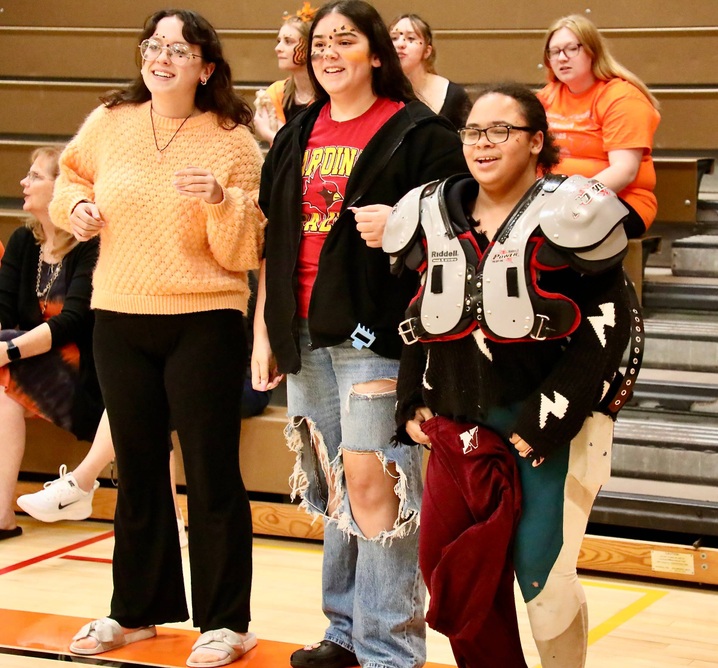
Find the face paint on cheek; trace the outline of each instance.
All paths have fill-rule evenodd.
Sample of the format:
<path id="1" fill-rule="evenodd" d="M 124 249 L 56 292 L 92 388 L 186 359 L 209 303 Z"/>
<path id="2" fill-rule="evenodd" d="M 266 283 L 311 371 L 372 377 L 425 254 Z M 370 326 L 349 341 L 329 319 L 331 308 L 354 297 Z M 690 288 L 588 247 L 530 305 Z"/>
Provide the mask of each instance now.
<path id="1" fill-rule="evenodd" d="M 293 64 L 300 66 L 305 64 L 307 60 L 308 44 L 306 40 L 303 39 L 298 42 L 293 51 L 292 60 Z"/>
<path id="2" fill-rule="evenodd" d="M 313 49 L 310 55 L 311 60 L 313 61 L 317 61 L 323 57 L 324 53 L 324 48 L 320 48 L 322 49 Z"/>
<path id="3" fill-rule="evenodd" d="M 360 51 L 356 52 L 352 51 L 347 52 L 342 54 L 342 56 L 346 61 L 358 64 L 367 63 L 371 63 L 371 55 L 367 52 Z"/>

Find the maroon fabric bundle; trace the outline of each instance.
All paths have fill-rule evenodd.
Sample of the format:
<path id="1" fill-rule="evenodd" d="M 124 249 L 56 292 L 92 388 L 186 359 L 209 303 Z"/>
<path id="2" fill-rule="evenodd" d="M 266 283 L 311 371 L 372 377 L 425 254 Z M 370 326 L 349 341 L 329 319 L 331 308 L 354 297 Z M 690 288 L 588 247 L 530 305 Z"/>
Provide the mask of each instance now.
<path id="1" fill-rule="evenodd" d="M 431 627 L 449 637 L 458 667 L 465 668 L 526 668 L 518 633 L 513 584 L 512 540 L 519 517 L 521 500 L 519 476 L 515 461 L 508 447 L 496 433 L 481 426 L 458 423 L 442 417 L 436 417 L 423 423 L 421 427 L 431 440 L 432 450 L 429 461 L 422 504 L 419 549 L 420 566 L 431 597 L 427 620 Z"/>

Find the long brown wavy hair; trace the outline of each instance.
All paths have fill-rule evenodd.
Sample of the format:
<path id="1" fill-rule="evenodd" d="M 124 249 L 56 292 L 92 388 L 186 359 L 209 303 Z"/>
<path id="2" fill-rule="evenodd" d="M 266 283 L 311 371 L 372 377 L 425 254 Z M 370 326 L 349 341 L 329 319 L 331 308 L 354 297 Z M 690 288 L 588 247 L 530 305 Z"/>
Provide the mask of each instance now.
<path id="1" fill-rule="evenodd" d="M 194 106 L 201 111 L 210 111 L 215 113 L 223 127 L 230 129 L 239 125 L 249 126 L 254 115 L 248 103 L 236 94 L 232 85 L 231 69 L 224 56 L 222 46 L 216 31 L 210 23 L 199 14 L 191 10 L 175 9 L 165 9 L 155 13 L 147 19 L 139 39 L 139 43 L 153 35 L 160 20 L 167 17 L 176 17 L 183 22 L 182 33 L 187 43 L 199 46 L 205 62 L 214 64 L 215 68 L 206 85 L 198 85 L 195 92 Z M 111 91 L 100 99 L 108 108 L 125 104 L 139 104 L 151 100 L 151 94 L 140 73 L 137 78 L 125 89 Z M 136 58 L 141 68 L 141 58 L 138 51 Z"/>

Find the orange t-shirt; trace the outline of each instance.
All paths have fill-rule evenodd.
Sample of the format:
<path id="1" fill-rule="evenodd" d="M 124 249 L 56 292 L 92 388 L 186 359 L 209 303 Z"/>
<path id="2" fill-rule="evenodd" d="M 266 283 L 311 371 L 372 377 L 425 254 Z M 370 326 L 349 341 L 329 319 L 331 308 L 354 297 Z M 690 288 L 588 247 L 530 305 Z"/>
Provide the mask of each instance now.
<path id="1" fill-rule="evenodd" d="M 286 119 L 283 106 L 284 92 L 288 79 L 283 79 L 273 83 L 266 89 L 266 93 L 273 105 L 277 119 L 280 123 L 284 124 L 286 123 Z"/>
<path id="2" fill-rule="evenodd" d="M 635 180 L 618 194 L 635 209 L 648 228 L 655 218 L 657 203 L 654 192 L 656 177 L 651 155 L 654 135 L 660 120 L 660 115 L 643 93 L 631 83 L 619 78 L 606 81 L 598 81 L 584 93 L 574 94 L 561 82 L 552 82 L 539 91 L 538 96 L 546 109 L 549 126 L 561 150 L 561 162 L 553 171 L 569 175 L 577 174 L 592 177 L 609 166 L 608 151 L 624 149 L 642 149 L 643 155 Z"/>

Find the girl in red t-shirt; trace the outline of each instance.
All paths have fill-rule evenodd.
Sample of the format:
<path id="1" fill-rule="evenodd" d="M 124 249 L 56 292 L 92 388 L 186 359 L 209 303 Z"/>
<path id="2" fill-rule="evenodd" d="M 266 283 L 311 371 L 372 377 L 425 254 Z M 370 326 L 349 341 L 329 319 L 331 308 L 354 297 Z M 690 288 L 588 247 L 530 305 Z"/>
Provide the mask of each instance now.
<path id="1" fill-rule="evenodd" d="M 414 668 L 425 663 L 424 589 L 418 567 L 417 535 L 421 488 L 421 451 L 413 446 L 391 443 L 395 432 L 396 381 L 401 349 L 398 326 L 416 289 L 416 276 L 391 274 L 388 257 L 381 249 L 384 224 L 391 207 L 413 187 L 464 170 L 459 138 L 448 122 L 417 101 L 381 17 L 372 6 L 361 0 L 336 0 L 321 7 L 310 30 L 310 74 L 318 100 L 279 131 L 263 167 L 259 201 L 268 218 L 265 265 L 258 294 L 252 366 L 255 389 L 269 389 L 287 372 L 288 445 L 298 454 L 290 485 L 308 511 L 324 519 L 323 608 L 329 624 L 322 641 L 294 652 L 289 661 L 294 668 L 364 665 L 374 668 Z"/>

